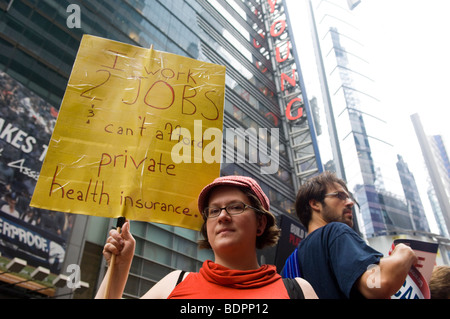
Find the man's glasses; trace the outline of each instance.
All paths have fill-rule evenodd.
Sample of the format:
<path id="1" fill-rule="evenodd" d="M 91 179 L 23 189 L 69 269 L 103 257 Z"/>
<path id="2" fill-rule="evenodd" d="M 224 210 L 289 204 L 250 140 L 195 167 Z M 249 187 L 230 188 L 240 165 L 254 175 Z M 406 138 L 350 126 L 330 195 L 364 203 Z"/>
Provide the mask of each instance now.
<path id="1" fill-rule="evenodd" d="M 261 211 L 258 209 L 253 207 L 242 202 L 235 202 L 221 208 L 219 207 L 208 207 L 204 208 L 203 213 L 206 218 L 215 218 L 219 216 L 222 210 L 224 210 L 230 215 L 237 215 L 243 213 L 247 208 L 251 208 L 257 211 Z"/>
<path id="2" fill-rule="evenodd" d="M 326 196 L 331 196 L 336 197 L 341 200 L 345 200 L 349 199 L 353 202 L 356 202 L 354 198 L 350 195 L 345 192 L 338 191 L 336 192 L 330 193 L 323 195 Z"/>

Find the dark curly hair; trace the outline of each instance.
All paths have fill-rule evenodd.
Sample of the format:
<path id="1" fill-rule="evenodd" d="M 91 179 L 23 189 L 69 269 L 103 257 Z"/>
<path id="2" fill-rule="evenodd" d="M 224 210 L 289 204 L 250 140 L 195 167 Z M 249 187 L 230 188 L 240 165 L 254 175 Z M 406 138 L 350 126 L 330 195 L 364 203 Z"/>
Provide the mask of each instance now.
<path id="1" fill-rule="evenodd" d="M 327 189 L 327 187 L 332 187 L 336 183 L 340 185 L 348 192 L 347 186 L 343 180 L 338 178 L 333 172 L 326 171 L 322 173 L 311 178 L 304 183 L 299 189 L 296 199 L 295 207 L 296 213 L 299 219 L 303 225 L 307 228 L 311 219 L 312 214 L 312 210 L 309 203 L 310 200 L 313 199 L 319 202 L 323 203 Z"/>

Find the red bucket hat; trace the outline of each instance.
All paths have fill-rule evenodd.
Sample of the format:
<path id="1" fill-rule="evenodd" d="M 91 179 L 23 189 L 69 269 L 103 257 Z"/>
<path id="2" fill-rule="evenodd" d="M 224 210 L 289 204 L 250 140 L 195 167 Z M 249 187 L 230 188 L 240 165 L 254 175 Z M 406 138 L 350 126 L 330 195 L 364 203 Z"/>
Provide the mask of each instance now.
<path id="1" fill-rule="evenodd" d="M 243 176 L 239 176 L 231 175 L 217 178 L 211 183 L 204 187 L 200 194 L 198 198 L 198 208 L 200 213 L 203 213 L 203 209 L 207 206 L 205 202 L 213 188 L 219 186 L 231 186 L 242 187 L 251 190 L 256 196 L 260 201 L 263 207 L 269 212 L 270 207 L 270 203 L 268 198 L 263 191 L 258 183 L 253 179 L 249 177 Z"/>

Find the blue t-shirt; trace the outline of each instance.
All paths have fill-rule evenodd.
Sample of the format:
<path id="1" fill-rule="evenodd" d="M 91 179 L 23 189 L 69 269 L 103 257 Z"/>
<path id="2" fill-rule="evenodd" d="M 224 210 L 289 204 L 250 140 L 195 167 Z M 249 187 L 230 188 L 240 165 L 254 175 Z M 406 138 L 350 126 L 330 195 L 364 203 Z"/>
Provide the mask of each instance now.
<path id="1" fill-rule="evenodd" d="M 351 289 L 359 277 L 367 270 L 368 266 L 379 263 L 380 259 L 383 255 L 366 244 L 356 232 L 346 224 L 338 222 L 333 222 L 314 231 L 301 241 L 297 249 L 293 254 L 297 255 L 297 265 L 300 276 L 306 280 L 311 284 L 319 298 L 330 299 L 343 299 L 353 297 L 363 297 L 357 290 Z M 285 268 L 281 274 L 287 277 Z"/>

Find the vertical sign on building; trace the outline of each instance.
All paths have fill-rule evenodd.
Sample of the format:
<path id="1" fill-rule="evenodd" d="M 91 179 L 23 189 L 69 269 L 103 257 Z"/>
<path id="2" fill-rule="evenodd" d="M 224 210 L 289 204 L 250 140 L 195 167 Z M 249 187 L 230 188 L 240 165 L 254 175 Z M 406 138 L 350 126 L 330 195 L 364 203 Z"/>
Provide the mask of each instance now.
<path id="1" fill-rule="evenodd" d="M 264 46 L 260 43 L 261 39 L 254 39 L 254 43 L 265 48 L 270 52 L 277 88 L 278 101 L 280 106 L 284 129 L 289 140 L 292 151 L 292 162 L 297 178 L 297 186 L 303 183 L 303 181 L 323 170 L 317 144 L 315 128 L 301 75 L 300 65 L 295 50 L 295 43 L 289 32 L 289 20 L 283 0 L 262 0 L 259 6 L 255 7 L 255 15 L 260 18 L 265 27 L 265 33 L 260 33 L 262 40 L 266 42 Z"/>

